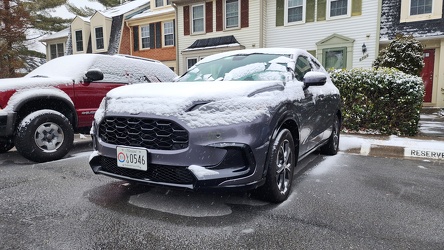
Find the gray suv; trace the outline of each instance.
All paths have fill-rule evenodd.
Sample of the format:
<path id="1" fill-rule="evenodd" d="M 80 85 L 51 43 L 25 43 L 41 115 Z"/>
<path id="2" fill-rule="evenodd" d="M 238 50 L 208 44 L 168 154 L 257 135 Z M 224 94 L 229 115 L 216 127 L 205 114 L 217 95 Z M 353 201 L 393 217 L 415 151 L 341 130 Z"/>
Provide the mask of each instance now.
<path id="1" fill-rule="evenodd" d="M 298 161 L 317 149 L 328 155 L 337 154 L 341 120 L 339 91 L 331 81 L 329 75 L 316 59 L 304 50 L 283 48 L 232 51 L 210 56 L 200 61 L 174 82 L 140 84 L 116 88 L 107 94 L 95 116 L 92 132 L 94 151 L 90 158 L 90 165 L 94 173 L 138 183 L 195 190 L 204 189 L 252 189 L 254 193 L 271 202 L 282 202 L 287 198 L 291 190 L 294 170 Z"/>

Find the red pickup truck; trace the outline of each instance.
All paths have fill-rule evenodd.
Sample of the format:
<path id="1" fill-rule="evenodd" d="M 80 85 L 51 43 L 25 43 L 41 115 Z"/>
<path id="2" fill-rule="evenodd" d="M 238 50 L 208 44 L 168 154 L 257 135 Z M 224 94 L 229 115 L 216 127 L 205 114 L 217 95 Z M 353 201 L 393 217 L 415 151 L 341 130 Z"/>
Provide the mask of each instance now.
<path id="1" fill-rule="evenodd" d="M 177 76 L 170 68 L 158 61 L 149 59 L 123 55 L 82 54 L 60 57 L 48 62 L 21 78 L 0 79 L 0 153 L 5 153 L 15 146 L 18 152 L 28 159 L 37 162 L 44 162 L 62 158 L 68 153 L 73 144 L 74 133 L 88 133 L 96 111 L 108 91 L 117 87 L 134 83 L 171 81 Z"/>

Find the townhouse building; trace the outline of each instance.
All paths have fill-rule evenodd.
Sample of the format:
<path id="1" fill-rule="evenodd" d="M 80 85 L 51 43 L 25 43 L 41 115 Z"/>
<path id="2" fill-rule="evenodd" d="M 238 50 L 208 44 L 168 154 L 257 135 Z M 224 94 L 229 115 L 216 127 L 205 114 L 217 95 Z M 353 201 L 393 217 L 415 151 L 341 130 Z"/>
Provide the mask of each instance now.
<path id="1" fill-rule="evenodd" d="M 176 15 L 175 10 L 172 6 L 170 0 L 151 0 L 149 9 L 139 14 L 137 14 L 125 20 L 125 24 L 122 31 L 121 45 L 120 48 L 119 53 L 132 55 L 159 60 L 173 70 L 177 72 L 176 61 L 176 32 L 175 28 L 176 20 Z"/>
<path id="2" fill-rule="evenodd" d="M 380 0 L 276 0 L 266 2 L 265 40 L 265 47 L 293 47 L 305 49 L 315 56 L 326 68 L 369 68 L 377 56 L 379 49 L 379 20 Z"/>
<path id="3" fill-rule="evenodd" d="M 387 46 L 398 34 L 411 35 L 416 39 L 420 41 L 424 47 L 424 68 L 422 72 L 422 76 L 425 87 L 424 106 L 437 107 L 444 107 L 444 17 L 443 19 L 444 6 L 442 0 L 425 0 L 421 1 L 407 0 L 382 0 L 381 21 L 380 44 L 382 48 Z"/>
<path id="4" fill-rule="evenodd" d="M 264 1 L 260 0 L 218 0 L 204 1 L 182 0 L 171 0 L 176 9 L 177 21 L 177 61 L 180 74 L 184 73 L 187 69 L 203 58 L 210 55 L 230 50 L 260 48 L 265 46 L 262 39 L 264 19 L 263 15 Z"/>
<path id="5" fill-rule="evenodd" d="M 67 54 L 101 53 L 108 54 L 114 54 L 119 53 L 122 37 L 122 31 L 125 25 L 125 21 L 133 16 L 141 13 L 150 8 L 150 0 L 135 0 L 126 2 L 124 4 L 102 11 L 97 11 L 92 17 L 87 18 L 76 16 L 72 22 L 70 28 L 67 45 Z"/>

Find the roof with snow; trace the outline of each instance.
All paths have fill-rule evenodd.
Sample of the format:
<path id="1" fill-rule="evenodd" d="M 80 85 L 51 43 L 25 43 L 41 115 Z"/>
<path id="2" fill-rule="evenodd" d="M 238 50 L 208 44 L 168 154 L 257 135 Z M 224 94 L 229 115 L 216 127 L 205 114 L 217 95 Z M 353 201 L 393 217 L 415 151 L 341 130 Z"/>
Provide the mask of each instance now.
<path id="1" fill-rule="evenodd" d="M 152 10 L 150 9 L 145 11 L 130 18 L 128 19 L 131 20 L 143 18 L 150 17 L 167 14 L 175 13 L 175 9 L 173 7 L 169 7 L 167 8 L 163 8 L 159 10 Z"/>
<path id="2" fill-rule="evenodd" d="M 102 11 L 97 11 L 100 13 L 105 16 L 110 18 L 122 15 L 135 10 L 145 5 L 149 5 L 150 1 L 148 0 L 133 0 L 135 1 L 131 1 L 125 2 L 124 4 Z"/>
<path id="3" fill-rule="evenodd" d="M 38 41 L 44 42 L 55 39 L 63 38 L 67 38 L 70 30 L 70 28 L 66 28 L 66 29 L 60 31 L 52 34 L 50 35 L 48 35 Z"/>
<path id="4" fill-rule="evenodd" d="M 382 41 L 386 40 L 391 40 L 395 38 L 397 34 L 401 33 L 407 35 L 412 34 L 416 39 L 426 38 L 431 39 L 429 38 L 444 36 L 444 18 L 438 19 L 429 20 L 413 22 L 400 23 L 401 0 L 382 0 L 382 11 L 381 18 L 380 37 Z"/>

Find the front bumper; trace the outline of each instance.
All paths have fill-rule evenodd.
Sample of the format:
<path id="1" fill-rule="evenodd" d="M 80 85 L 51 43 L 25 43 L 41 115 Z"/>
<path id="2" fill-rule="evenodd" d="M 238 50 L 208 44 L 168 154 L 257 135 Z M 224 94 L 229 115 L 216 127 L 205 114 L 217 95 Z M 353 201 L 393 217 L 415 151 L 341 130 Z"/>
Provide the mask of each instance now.
<path id="1" fill-rule="evenodd" d="M 14 124 L 16 120 L 16 113 L 14 112 L 7 112 L 3 110 L 0 110 L 0 137 L 8 137 L 13 135 L 14 131 Z"/>
<path id="2" fill-rule="evenodd" d="M 91 155 L 89 163 L 94 173 L 106 175 L 114 178 L 151 185 L 156 185 L 197 190 L 198 189 L 253 189 L 263 184 L 265 180 L 265 174 L 264 167 L 269 144 L 266 129 L 261 121 L 255 123 L 196 129 L 189 129 L 189 144 L 186 148 L 175 150 L 159 150 L 151 149 L 147 150 L 150 160 L 147 171 L 143 171 L 118 167 L 116 145 L 104 142 L 98 135 L 97 124 L 93 125 L 93 140 L 95 152 Z"/>

